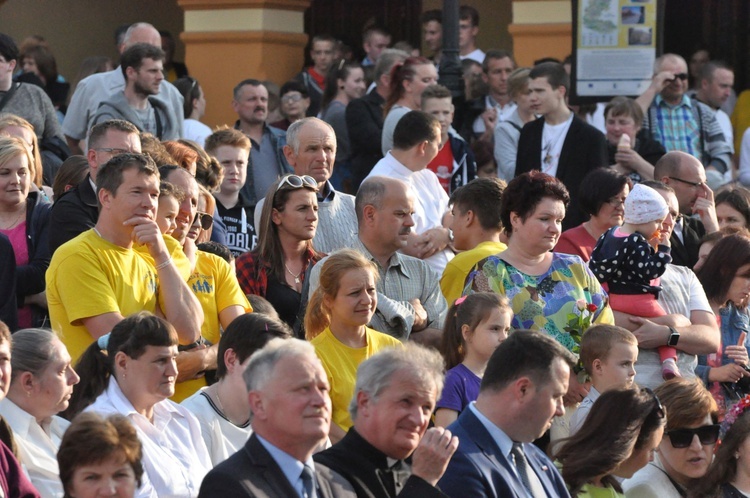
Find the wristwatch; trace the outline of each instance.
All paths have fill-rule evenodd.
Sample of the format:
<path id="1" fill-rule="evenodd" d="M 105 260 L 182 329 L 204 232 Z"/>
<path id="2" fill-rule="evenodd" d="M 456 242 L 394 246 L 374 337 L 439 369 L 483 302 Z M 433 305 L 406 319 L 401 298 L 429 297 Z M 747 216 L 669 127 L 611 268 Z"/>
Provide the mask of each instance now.
<path id="1" fill-rule="evenodd" d="M 449 242 L 451 245 L 454 241 L 454 235 L 452 229 L 448 229 L 448 234 Z"/>
<path id="2" fill-rule="evenodd" d="M 669 328 L 670 334 L 667 341 L 667 346 L 671 346 L 672 347 L 677 346 L 678 343 L 680 338 L 680 333 L 674 328 L 670 326 Z"/>

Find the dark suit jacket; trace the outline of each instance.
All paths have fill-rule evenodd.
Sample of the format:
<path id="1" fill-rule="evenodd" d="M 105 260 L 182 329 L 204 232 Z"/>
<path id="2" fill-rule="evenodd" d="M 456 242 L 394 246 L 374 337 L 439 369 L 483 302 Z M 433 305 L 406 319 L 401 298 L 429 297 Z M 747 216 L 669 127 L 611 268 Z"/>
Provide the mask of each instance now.
<path id="1" fill-rule="evenodd" d="M 695 264 L 698 260 L 698 254 L 702 237 L 707 233 L 701 220 L 696 218 L 688 217 L 681 215 L 683 226 L 682 233 L 684 241 L 680 241 L 674 230 L 670 238 L 672 264 L 688 267 L 692 269 Z"/>
<path id="2" fill-rule="evenodd" d="M 90 183 L 90 175 L 87 175 L 81 183 L 67 192 L 53 204 L 49 227 L 49 246 L 51 255 L 61 245 L 77 236 L 83 232 L 95 226 L 98 219 L 97 195 Z"/>
<path id="3" fill-rule="evenodd" d="M 481 422 L 469 408 L 462 412 L 457 421 L 447 427 L 459 440 L 459 446 L 450 461 L 447 469 L 439 483 L 440 488 L 452 498 L 476 497 L 501 498 L 525 498 L 527 495 L 520 478 L 516 477 L 512 462 L 500 450 L 497 444 Z M 554 465 L 544 453 L 533 444 L 523 444 L 524 450 L 529 464 L 537 475 L 549 497 L 570 497 L 564 482 Z"/>
<path id="4" fill-rule="evenodd" d="M 411 475 L 411 466 L 403 461 L 399 462 L 398 469 L 394 474 L 392 479 L 387 471 L 389 467 L 386 455 L 366 441 L 355 429 L 351 428 L 342 440 L 327 450 L 313 456 L 316 463 L 321 463 L 342 476 L 354 487 L 358 498 L 392 498 L 397 496 L 401 498 L 447 498 L 445 494 L 419 477 Z"/>
<path id="5" fill-rule="evenodd" d="M 384 118 L 383 111 L 385 101 L 374 89 L 370 93 L 349 103 L 346 108 L 345 115 L 351 150 L 352 187 L 356 191 L 363 180 L 369 173 L 377 162 L 383 157 L 379 138 L 382 134 Z"/>
<path id="6" fill-rule="evenodd" d="M 570 202 L 563 224 L 563 230 L 575 227 L 586 221 L 586 217 L 579 205 L 578 200 L 579 195 L 578 188 L 582 180 L 588 172 L 596 168 L 608 166 L 607 140 L 601 132 L 578 117 L 574 116 L 563 145 L 556 175 L 566 186 L 570 195 Z M 540 118 L 525 125 L 521 132 L 518 145 L 515 176 L 529 171 L 542 169 L 541 158 L 544 119 Z"/>
<path id="7" fill-rule="evenodd" d="M 297 498 L 298 494 L 275 461 L 254 433 L 243 448 L 223 462 L 219 464 L 207 474 L 201 485 L 199 498 Z M 348 483 L 325 467 L 316 463 L 315 467 L 319 489 L 318 498 L 353 498 L 355 495 Z"/>

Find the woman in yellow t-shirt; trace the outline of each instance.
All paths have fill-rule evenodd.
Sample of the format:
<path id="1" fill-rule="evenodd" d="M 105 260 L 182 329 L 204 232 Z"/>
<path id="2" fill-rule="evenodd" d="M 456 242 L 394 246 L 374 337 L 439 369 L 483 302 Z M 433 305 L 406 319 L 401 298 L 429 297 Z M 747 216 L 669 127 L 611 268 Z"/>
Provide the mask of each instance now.
<path id="1" fill-rule="evenodd" d="M 400 345 L 399 340 L 367 327 L 376 309 L 377 302 L 376 279 L 378 275 L 375 266 L 360 253 L 349 248 L 335 253 L 321 261 L 320 283 L 309 300 L 305 318 L 306 338 L 311 341 L 326 371 L 331 388 L 330 394 L 332 405 L 333 422 L 329 436 L 333 444 L 341 439 L 352 425 L 348 410 L 354 391 L 357 369 L 360 363 L 385 347 Z"/>

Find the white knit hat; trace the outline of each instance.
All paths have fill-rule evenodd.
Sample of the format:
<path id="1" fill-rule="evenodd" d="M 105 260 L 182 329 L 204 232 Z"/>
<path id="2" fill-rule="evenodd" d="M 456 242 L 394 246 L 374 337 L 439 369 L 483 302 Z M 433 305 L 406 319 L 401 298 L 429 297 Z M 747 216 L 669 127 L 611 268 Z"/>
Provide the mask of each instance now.
<path id="1" fill-rule="evenodd" d="M 655 190 L 651 188 L 637 183 L 624 202 L 624 220 L 626 223 L 639 224 L 655 221 L 661 221 L 666 217 L 669 211 L 668 205 L 662 196 Z"/>

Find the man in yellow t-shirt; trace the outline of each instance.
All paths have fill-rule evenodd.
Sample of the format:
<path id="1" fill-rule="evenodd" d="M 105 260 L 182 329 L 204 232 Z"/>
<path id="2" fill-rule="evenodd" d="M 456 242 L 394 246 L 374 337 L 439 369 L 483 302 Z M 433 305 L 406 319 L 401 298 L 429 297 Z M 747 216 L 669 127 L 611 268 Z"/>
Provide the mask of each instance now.
<path id="1" fill-rule="evenodd" d="M 127 315 L 144 310 L 163 316 L 175 327 L 181 343 L 189 344 L 197 340 L 203 319 L 201 307 L 180 275 L 154 219 L 159 195 L 159 175 L 153 160 L 142 154 L 120 154 L 99 168 L 97 179 L 100 212 L 96 226 L 64 244 L 55 251 L 46 275 L 48 304 L 53 329 L 59 332 L 73 359 L 77 359 L 92 342 L 108 332 Z M 144 245 L 153 263 L 139 251 L 134 250 L 134 244 Z"/>
<path id="2" fill-rule="evenodd" d="M 501 240 L 502 228 L 500 217 L 500 207 L 502 194 L 505 187 L 505 182 L 496 178 L 478 178 L 455 190 L 451 196 L 450 201 L 453 216 L 451 226 L 454 238 L 453 245 L 456 250 L 461 251 L 447 264 L 440 281 L 441 290 L 449 306 L 462 295 L 466 279 L 476 263 L 489 256 L 504 251 L 507 247 Z"/>

